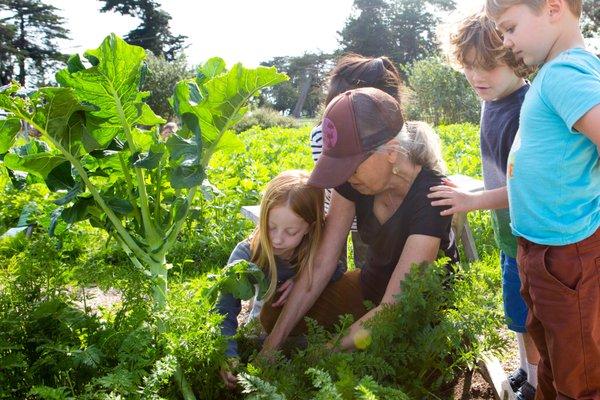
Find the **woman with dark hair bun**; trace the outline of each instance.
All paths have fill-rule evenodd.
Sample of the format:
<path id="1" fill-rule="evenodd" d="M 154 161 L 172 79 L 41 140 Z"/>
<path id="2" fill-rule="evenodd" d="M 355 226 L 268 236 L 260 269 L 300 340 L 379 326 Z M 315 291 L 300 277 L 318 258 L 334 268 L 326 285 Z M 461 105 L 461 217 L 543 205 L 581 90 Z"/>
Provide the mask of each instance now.
<path id="1" fill-rule="evenodd" d="M 352 89 L 364 87 L 373 87 L 383 91 L 391 96 L 400 103 L 400 95 L 402 84 L 399 72 L 390 59 L 384 56 L 375 58 L 352 53 L 347 53 L 340 58 L 330 74 L 328 92 L 324 103 L 325 107 L 338 95 Z M 366 247 L 357 233 L 356 220 L 352 224 L 351 232 L 355 265 L 360 269 L 364 266 L 366 254 Z M 316 164 L 322 152 L 323 140 L 322 123 L 311 130 L 310 143 L 313 160 Z M 329 210 L 331 191 L 326 189 L 325 198 L 325 211 Z M 345 263 L 346 252 L 342 251 L 342 257 Z"/>

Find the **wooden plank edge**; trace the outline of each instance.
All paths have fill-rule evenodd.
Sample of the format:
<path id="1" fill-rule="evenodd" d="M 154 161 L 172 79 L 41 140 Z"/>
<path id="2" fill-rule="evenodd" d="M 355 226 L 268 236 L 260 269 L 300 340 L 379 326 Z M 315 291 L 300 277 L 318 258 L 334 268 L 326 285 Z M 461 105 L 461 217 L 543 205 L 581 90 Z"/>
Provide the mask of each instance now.
<path id="1" fill-rule="evenodd" d="M 486 353 L 478 363 L 478 366 L 483 376 L 491 385 L 494 392 L 494 395 L 497 400 L 515 400 L 515 395 L 511 388 L 507 378 L 507 376 L 499 361 L 495 356 Z"/>

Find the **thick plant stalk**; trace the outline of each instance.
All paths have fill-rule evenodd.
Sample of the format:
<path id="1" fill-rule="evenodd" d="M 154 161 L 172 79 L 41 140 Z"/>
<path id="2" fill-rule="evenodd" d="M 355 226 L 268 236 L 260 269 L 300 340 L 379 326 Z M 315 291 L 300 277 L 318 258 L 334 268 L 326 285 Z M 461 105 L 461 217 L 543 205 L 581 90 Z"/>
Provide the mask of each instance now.
<path id="1" fill-rule="evenodd" d="M 138 258 L 148 263 L 151 263 L 151 258 L 137 245 L 133 239 L 125 229 L 118 218 L 106 203 L 96 188 L 91 182 L 84 168 L 78 160 L 48 134 L 45 129 L 34 123 L 31 119 L 20 116 L 21 118 L 29 123 L 46 137 L 65 157 L 74 167 L 84 182 L 85 185 L 92 195 L 94 199 L 106 214 L 114 227 L 121 238 L 136 256 Z"/>
<path id="2" fill-rule="evenodd" d="M 141 205 L 141 211 L 145 235 L 152 248 L 160 242 L 160 238 L 151 218 L 149 210 L 149 204 L 145 184 L 145 179 L 142 169 L 138 167 L 134 167 L 137 181 Z M 132 153 L 134 155 L 137 151 L 131 132 L 130 126 L 126 119 L 120 99 L 116 92 L 113 95 L 118 114 L 126 136 L 128 145 Z"/>

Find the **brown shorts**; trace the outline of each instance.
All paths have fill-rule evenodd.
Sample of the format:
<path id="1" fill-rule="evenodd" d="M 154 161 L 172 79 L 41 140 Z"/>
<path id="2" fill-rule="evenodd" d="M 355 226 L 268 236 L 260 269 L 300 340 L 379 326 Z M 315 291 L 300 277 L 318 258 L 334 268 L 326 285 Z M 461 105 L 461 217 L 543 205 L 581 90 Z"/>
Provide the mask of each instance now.
<path id="1" fill-rule="evenodd" d="M 574 244 L 563 246 L 551 246 L 539 245 L 522 238 L 518 242 L 518 264 L 522 284 L 521 292 L 529 310 L 526 326 L 540 353 L 541 358 L 538 370 L 538 387 L 535 400 L 574 399 L 593 399 L 600 400 L 600 229 L 590 237 Z"/>
<path id="2" fill-rule="evenodd" d="M 367 311 L 363 304 L 364 301 L 360 284 L 360 269 L 356 269 L 352 271 L 347 272 L 338 280 L 327 285 L 322 293 L 313 306 L 305 316 L 315 320 L 318 324 L 328 329 L 332 329 L 335 324 L 339 322 L 339 316 L 346 314 L 352 314 L 356 320 L 363 316 Z M 271 332 L 283 307 L 271 307 L 271 301 L 265 303 L 261 311 L 260 318 L 261 323 L 267 333 Z M 294 336 L 298 336 L 307 332 L 307 327 L 303 318 L 294 328 L 289 335 Z"/>

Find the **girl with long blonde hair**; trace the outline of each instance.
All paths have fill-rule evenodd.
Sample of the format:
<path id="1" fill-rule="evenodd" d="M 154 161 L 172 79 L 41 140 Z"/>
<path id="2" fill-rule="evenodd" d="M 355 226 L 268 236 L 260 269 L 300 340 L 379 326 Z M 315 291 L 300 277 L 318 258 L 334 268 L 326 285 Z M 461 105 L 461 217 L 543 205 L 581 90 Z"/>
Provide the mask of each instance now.
<path id="1" fill-rule="evenodd" d="M 290 169 L 279 174 L 268 184 L 261 201 L 259 223 L 249 238 L 239 243 L 233 251 L 227 264 L 240 260 L 246 260 L 260 267 L 264 272 L 269 281 L 268 289 L 263 299 L 265 303 L 260 315 L 270 313 L 273 308 L 283 305 L 292 287 L 296 274 L 305 270 L 311 278 L 315 253 L 321 239 L 324 225 L 323 198 L 323 190 L 308 185 L 309 172 Z M 221 293 L 216 309 L 225 316 L 222 326 L 222 333 L 227 336 L 233 336 L 237 330 L 237 317 L 241 310 L 241 301 L 226 293 Z M 225 366 L 220 370 L 220 375 L 227 387 L 233 388 L 236 384 L 236 378 L 229 366 Z M 230 339 L 226 353 L 231 358 L 237 357 L 237 343 Z M 337 272 L 332 280 L 339 278 L 345 272 L 339 264 Z"/>

